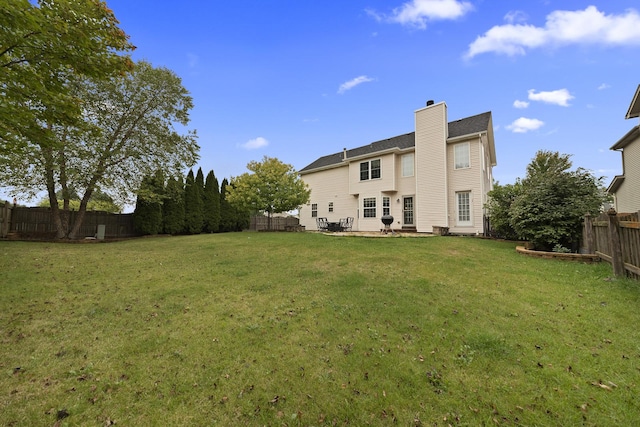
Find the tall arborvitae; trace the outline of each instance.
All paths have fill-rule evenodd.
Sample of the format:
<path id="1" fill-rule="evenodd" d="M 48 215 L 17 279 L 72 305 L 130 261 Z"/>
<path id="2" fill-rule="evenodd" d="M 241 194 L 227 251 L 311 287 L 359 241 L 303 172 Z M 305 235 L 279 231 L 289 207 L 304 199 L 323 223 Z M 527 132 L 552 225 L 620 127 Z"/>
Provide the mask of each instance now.
<path id="1" fill-rule="evenodd" d="M 228 182 L 226 178 L 224 178 L 221 185 L 220 192 L 220 225 L 219 227 L 220 231 L 224 232 L 235 231 L 235 217 L 234 210 L 226 199 L 226 187 L 228 186 Z"/>
<path id="2" fill-rule="evenodd" d="M 196 187 L 198 188 L 200 198 L 202 207 L 201 209 L 202 217 L 202 223 L 200 232 L 204 231 L 204 192 L 204 176 L 201 168 L 198 168 L 195 178 Z"/>
<path id="3" fill-rule="evenodd" d="M 142 234 L 159 234 L 162 230 L 162 211 L 164 187 L 164 178 L 162 173 L 159 169 L 154 175 L 143 178 L 137 197 L 136 207 L 133 214 L 135 230 Z"/>
<path id="4" fill-rule="evenodd" d="M 220 219 L 220 190 L 218 181 L 213 171 L 210 171 L 206 178 L 204 189 L 204 231 L 210 233 L 219 231 Z"/>
<path id="5" fill-rule="evenodd" d="M 170 177 L 167 183 L 165 191 L 165 197 L 163 205 L 163 228 L 165 233 L 170 234 L 178 234 L 183 232 L 185 219 L 184 192 L 183 179 L 181 176 L 177 179 Z"/>
<path id="6" fill-rule="evenodd" d="M 221 214 L 220 225 L 220 231 L 230 232 L 231 231 L 241 231 L 249 227 L 250 223 L 250 213 L 239 209 L 230 204 L 226 199 L 227 194 L 226 193 L 227 189 L 230 185 L 226 178 L 224 178 L 220 190 L 220 197 L 221 203 L 220 210 Z"/>
<path id="7" fill-rule="evenodd" d="M 203 203 L 201 190 L 194 177 L 193 170 L 190 170 L 187 176 L 185 186 L 185 232 L 189 234 L 197 234 L 201 232 L 203 227 Z"/>

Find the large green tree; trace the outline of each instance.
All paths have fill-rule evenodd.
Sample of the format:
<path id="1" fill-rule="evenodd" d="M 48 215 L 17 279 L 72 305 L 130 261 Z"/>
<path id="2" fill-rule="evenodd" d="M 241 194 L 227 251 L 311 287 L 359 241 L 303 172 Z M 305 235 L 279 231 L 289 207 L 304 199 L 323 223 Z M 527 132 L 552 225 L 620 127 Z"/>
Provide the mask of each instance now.
<path id="1" fill-rule="evenodd" d="M 0 169 L 0 182 L 20 195 L 47 190 L 58 238 L 76 238 L 84 217 L 87 204 L 96 188 L 100 188 L 119 202 L 129 202 L 139 187 L 143 177 L 161 168 L 167 175 L 176 175 L 196 162 L 199 149 L 194 131 L 180 132 L 174 127 L 176 123 L 186 128 L 189 121 L 189 110 L 193 107 L 192 99 L 178 77 L 166 68 L 155 68 L 145 62 L 139 62 L 132 72 L 106 80 L 94 80 L 86 79 L 69 81 L 69 86 L 77 98 L 82 100 L 84 125 L 76 126 L 51 123 L 46 126 L 55 137 L 54 144 L 43 144 L 38 141 L 28 141 L 6 153 L 0 152 L 0 163 L 7 166 Z M 81 204 L 74 224 L 69 224 L 66 203 L 63 209 L 58 209 L 57 191 L 62 190 L 65 202 L 69 188 L 75 188 L 81 195 Z"/>
<path id="2" fill-rule="evenodd" d="M 185 185 L 185 232 L 189 234 L 197 234 L 201 233 L 203 226 L 203 203 L 202 192 L 194 174 L 192 168 L 187 175 Z"/>
<path id="3" fill-rule="evenodd" d="M 269 218 L 269 228 L 271 228 L 271 214 L 290 211 L 297 209 L 308 201 L 310 196 L 310 189 L 300 178 L 293 166 L 284 163 L 277 159 L 265 156 L 261 162 L 252 161 L 246 166 L 250 171 L 232 179 L 230 185 L 227 189 L 227 200 L 233 205 L 241 209 L 256 212 L 266 212 Z"/>
<path id="4" fill-rule="evenodd" d="M 596 215 L 602 208 L 603 204 L 608 200 L 602 178 L 597 178 L 589 171 L 582 168 L 571 170 L 572 165 L 569 155 L 540 150 L 527 167 L 526 177 L 521 181 L 521 190 L 514 199 L 509 209 L 510 224 L 521 239 L 532 241 L 537 249 L 550 250 L 556 247 L 570 248 L 576 245 L 580 239 L 584 214 Z"/>
<path id="5" fill-rule="evenodd" d="M 228 190 L 231 186 L 226 178 L 224 178 L 221 185 L 220 194 L 220 223 L 219 230 L 223 232 L 228 232 L 241 231 L 249 226 L 250 218 L 250 212 L 243 208 L 233 205 L 227 200 Z"/>
<path id="6" fill-rule="evenodd" d="M 218 181 L 213 171 L 210 171 L 207 175 L 204 188 L 203 210 L 204 222 L 204 231 L 211 233 L 219 231 L 220 219 L 220 190 Z"/>
<path id="7" fill-rule="evenodd" d="M 165 233 L 172 234 L 178 234 L 184 232 L 185 212 L 184 189 L 182 176 L 180 174 L 178 179 L 171 177 L 167 180 L 167 184 L 165 188 L 165 196 L 162 209 L 163 213 L 163 229 Z"/>
<path id="8" fill-rule="evenodd" d="M 511 224 L 510 213 L 511 207 L 516 198 L 521 194 L 522 186 L 519 180 L 514 184 L 499 185 L 499 183 L 495 183 L 492 190 L 488 194 L 488 201 L 486 205 L 492 233 L 494 237 L 512 240 L 517 240 L 519 237 Z"/>
<path id="9" fill-rule="evenodd" d="M 132 62 L 126 54 L 134 49 L 127 36 L 118 26 L 118 21 L 104 1 L 96 0 L 3 0 L 0 9 L 0 108 L 2 115 L 0 122 L 0 153 L 9 151 L 24 144 L 53 145 L 59 140 L 52 129 L 54 125 L 78 125 L 83 122 L 81 101 L 74 93 L 68 81 L 72 78 L 88 78 L 99 80 L 122 74 L 132 68 Z"/>
<path id="10" fill-rule="evenodd" d="M 164 196 L 164 174 L 159 170 L 153 175 L 147 176 L 143 178 L 140 189 L 138 190 L 136 206 L 133 216 L 135 229 L 141 234 L 150 235 L 158 234 L 162 231 L 163 219 L 162 211 Z"/>

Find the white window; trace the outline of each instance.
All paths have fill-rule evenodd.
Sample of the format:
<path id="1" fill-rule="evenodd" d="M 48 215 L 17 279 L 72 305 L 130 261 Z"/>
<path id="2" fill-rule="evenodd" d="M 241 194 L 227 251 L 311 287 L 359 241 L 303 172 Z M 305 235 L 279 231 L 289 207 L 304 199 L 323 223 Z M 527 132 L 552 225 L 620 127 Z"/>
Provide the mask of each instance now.
<path id="1" fill-rule="evenodd" d="M 317 218 L 317 207 L 318 205 L 314 203 L 314 204 L 311 205 L 311 216 L 315 218 L 316 216 Z"/>
<path id="2" fill-rule="evenodd" d="M 328 207 L 328 212 L 331 212 L 329 213 L 333 212 L 333 204 L 334 206 L 333 202 L 329 202 Z"/>
<path id="3" fill-rule="evenodd" d="M 363 214 L 364 218 L 375 218 L 376 216 L 376 198 L 364 198 L 363 201 Z"/>
<path id="4" fill-rule="evenodd" d="M 463 226 L 471 225 L 471 192 L 467 191 L 463 192 L 456 192 L 457 210 L 457 224 Z"/>
<path id="5" fill-rule="evenodd" d="M 410 177 L 414 175 L 414 154 L 412 153 L 410 154 L 406 154 L 401 157 L 401 161 L 402 177 Z"/>
<path id="6" fill-rule="evenodd" d="M 372 179 L 376 179 L 381 177 L 381 163 L 380 159 L 379 159 L 369 161 L 360 163 L 360 180 L 362 181 Z"/>
<path id="7" fill-rule="evenodd" d="M 468 141 L 463 143 L 459 143 L 454 145 L 454 168 L 457 169 L 470 168 L 470 152 L 469 154 L 470 146 Z"/>
<path id="8" fill-rule="evenodd" d="M 382 206 L 383 208 L 383 216 L 386 215 L 390 215 L 390 197 L 386 196 L 383 196 L 382 200 L 383 202 Z"/>

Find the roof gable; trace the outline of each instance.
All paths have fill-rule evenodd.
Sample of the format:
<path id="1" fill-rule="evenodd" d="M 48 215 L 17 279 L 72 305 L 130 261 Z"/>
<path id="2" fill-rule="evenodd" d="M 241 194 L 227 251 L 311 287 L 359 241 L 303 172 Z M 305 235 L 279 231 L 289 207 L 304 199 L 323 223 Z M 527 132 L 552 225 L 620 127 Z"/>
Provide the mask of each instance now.
<path id="1" fill-rule="evenodd" d="M 402 150 L 415 147 L 415 132 L 409 133 L 378 141 L 346 151 L 346 158 L 356 158 L 395 149 Z M 448 123 L 448 132 L 449 138 L 453 138 L 478 133 L 492 131 L 491 126 L 491 112 L 484 113 L 454 121 Z M 344 159 L 344 152 L 340 152 L 324 156 L 319 158 L 299 171 L 301 173 L 309 172 L 313 170 L 326 168 L 339 165 Z"/>
<path id="2" fill-rule="evenodd" d="M 639 84 L 637 88 L 633 98 L 626 115 L 625 118 L 627 119 L 640 117 L 640 86 Z"/>

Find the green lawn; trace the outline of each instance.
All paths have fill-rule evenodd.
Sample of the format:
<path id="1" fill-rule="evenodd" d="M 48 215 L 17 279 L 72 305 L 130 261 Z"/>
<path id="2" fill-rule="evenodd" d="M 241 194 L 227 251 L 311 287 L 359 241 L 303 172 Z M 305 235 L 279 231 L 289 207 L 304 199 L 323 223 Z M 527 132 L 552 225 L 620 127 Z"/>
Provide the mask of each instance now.
<path id="1" fill-rule="evenodd" d="M 136 426 L 181 425 L 319 426 L 324 425 L 474 426 L 485 425 L 566 426 L 637 425 L 640 421 L 640 282 L 612 279 L 608 263 L 591 265 L 529 258 L 516 253 L 512 243 L 460 237 L 399 238 L 332 237 L 313 233 L 235 233 L 229 234 L 151 238 L 112 243 L 71 244 L 0 242 L 0 422 L 1 426 L 104 425 Z"/>

